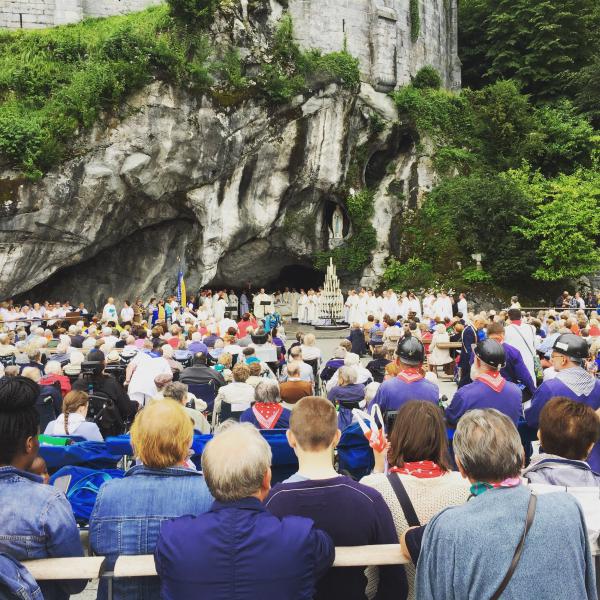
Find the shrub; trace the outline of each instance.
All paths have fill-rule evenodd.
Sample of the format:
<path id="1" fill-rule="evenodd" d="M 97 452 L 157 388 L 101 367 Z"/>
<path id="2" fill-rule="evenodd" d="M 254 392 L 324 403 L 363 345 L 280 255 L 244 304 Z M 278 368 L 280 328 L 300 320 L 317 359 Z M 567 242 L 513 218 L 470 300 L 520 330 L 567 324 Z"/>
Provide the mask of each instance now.
<path id="1" fill-rule="evenodd" d="M 219 0 L 167 0 L 172 12 L 173 16 L 193 26 L 197 25 L 201 27 L 209 26 L 213 21 L 215 12 L 218 7 Z"/>
<path id="2" fill-rule="evenodd" d="M 474 284 L 491 283 L 492 279 L 491 275 L 482 269 L 478 269 L 473 267 L 469 267 L 462 270 L 460 274 L 465 283 L 472 285 Z"/>
<path id="3" fill-rule="evenodd" d="M 411 258 L 407 261 L 402 263 L 392 256 L 388 261 L 381 282 L 386 287 L 390 287 L 400 290 L 425 288 L 431 286 L 435 278 L 432 265 L 419 258 Z"/>
<path id="4" fill-rule="evenodd" d="M 412 84 L 414 88 L 421 89 L 431 88 L 432 89 L 439 89 L 442 83 L 439 72 L 433 66 L 425 66 L 420 69 L 412 80 Z"/>

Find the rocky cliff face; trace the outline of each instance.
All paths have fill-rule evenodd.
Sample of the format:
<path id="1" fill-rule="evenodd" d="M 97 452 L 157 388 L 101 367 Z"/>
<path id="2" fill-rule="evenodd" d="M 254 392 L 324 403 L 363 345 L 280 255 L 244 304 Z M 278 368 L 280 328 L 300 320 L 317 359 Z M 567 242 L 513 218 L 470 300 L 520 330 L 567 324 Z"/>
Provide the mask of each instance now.
<path id="1" fill-rule="evenodd" d="M 27 182 L 8 170 L 0 174 L 0 297 L 20 296 L 81 299 L 96 304 L 110 293 L 120 298 L 161 294 L 174 289 L 180 259 L 184 263 L 188 288 L 192 291 L 205 284 L 222 284 L 239 288 L 247 282 L 257 286 L 277 281 L 282 269 L 291 265 L 312 267 L 315 252 L 329 249 L 331 216 L 336 205 L 346 214 L 345 233 L 351 232 L 344 201 L 352 190 L 348 172 L 358 173 L 359 183 L 375 190 L 375 218 L 378 243 L 372 263 L 361 273 L 343 283 L 376 285 L 393 242 L 397 217 L 406 206 L 415 206 L 424 190 L 431 186 L 434 174 L 421 142 L 419 157 L 412 134 L 398 126 L 396 110 L 390 98 L 364 83 L 355 93 L 333 86 L 296 98 L 290 105 L 275 108 L 258 99 L 249 99 L 235 107 L 225 108 L 207 95 L 199 96 L 156 82 L 129 99 L 126 118 L 104 122 L 78 141 L 74 157 L 36 183 Z"/>

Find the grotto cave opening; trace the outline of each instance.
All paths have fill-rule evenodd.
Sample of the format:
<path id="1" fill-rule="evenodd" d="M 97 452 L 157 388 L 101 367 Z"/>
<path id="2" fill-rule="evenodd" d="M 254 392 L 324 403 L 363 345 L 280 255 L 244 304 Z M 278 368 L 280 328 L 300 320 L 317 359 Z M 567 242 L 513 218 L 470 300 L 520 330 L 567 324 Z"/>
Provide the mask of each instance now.
<path id="1" fill-rule="evenodd" d="M 269 287 L 273 290 L 281 289 L 282 291 L 285 287 L 308 290 L 310 288 L 316 289 L 323 286 L 324 278 L 324 273 L 313 267 L 300 264 L 291 264 L 283 267 L 276 278 L 270 282 Z"/>

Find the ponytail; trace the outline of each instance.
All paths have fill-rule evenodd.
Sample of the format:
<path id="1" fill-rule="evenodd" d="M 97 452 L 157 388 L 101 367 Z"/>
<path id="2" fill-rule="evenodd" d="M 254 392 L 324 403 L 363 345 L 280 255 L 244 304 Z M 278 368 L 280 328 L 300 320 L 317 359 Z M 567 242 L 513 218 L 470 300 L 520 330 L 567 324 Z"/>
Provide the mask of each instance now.
<path id="1" fill-rule="evenodd" d="M 68 420 L 69 414 L 74 413 L 80 408 L 87 405 L 89 401 L 89 396 L 86 392 L 78 390 L 73 390 L 65 395 L 63 402 L 63 410 L 65 434 L 69 436 L 68 425 Z"/>

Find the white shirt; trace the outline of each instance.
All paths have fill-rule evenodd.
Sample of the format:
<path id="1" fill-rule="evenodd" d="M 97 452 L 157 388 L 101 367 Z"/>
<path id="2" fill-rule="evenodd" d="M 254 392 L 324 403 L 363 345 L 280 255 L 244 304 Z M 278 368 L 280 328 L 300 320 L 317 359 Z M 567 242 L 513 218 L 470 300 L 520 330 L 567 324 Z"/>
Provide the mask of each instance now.
<path id="1" fill-rule="evenodd" d="M 103 307 L 102 319 L 106 321 L 115 320 L 116 320 L 117 316 L 117 313 L 116 308 L 114 304 L 108 304 L 108 303 Z"/>
<path id="2" fill-rule="evenodd" d="M 121 321 L 124 322 L 128 322 L 133 321 L 134 313 L 133 308 L 131 307 L 124 307 L 121 311 L 120 315 L 121 317 Z"/>

